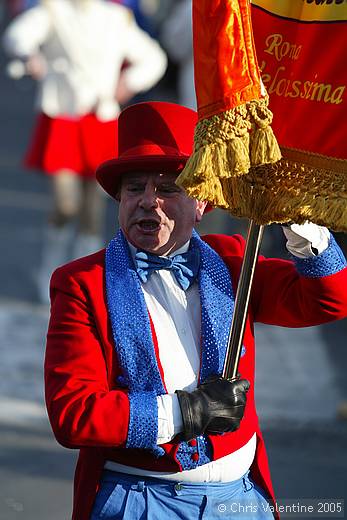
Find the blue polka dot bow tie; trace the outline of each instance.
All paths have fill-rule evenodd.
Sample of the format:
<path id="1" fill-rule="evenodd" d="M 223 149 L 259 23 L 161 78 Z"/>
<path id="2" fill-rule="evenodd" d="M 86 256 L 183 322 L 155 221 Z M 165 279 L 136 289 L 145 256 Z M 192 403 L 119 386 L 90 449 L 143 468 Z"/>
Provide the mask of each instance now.
<path id="1" fill-rule="evenodd" d="M 183 290 L 187 290 L 196 278 L 199 269 L 200 259 L 200 254 L 199 250 L 194 250 L 171 257 L 157 256 L 147 252 L 138 250 L 135 257 L 136 270 L 142 282 L 146 282 L 153 272 L 161 269 L 172 270 L 173 273 L 178 283 Z"/>

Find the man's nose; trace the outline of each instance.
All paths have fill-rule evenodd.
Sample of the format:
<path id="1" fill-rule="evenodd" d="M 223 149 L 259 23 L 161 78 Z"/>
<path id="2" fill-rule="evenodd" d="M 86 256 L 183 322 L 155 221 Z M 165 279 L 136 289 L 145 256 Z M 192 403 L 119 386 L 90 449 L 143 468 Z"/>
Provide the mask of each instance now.
<path id="1" fill-rule="evenodd" d="M 151 209 L 157 207 L 158 203 L 157 193 L 155 188 L 147 185 L 141 196 L 139 203 L 140 207 L 144 209 Z"/>

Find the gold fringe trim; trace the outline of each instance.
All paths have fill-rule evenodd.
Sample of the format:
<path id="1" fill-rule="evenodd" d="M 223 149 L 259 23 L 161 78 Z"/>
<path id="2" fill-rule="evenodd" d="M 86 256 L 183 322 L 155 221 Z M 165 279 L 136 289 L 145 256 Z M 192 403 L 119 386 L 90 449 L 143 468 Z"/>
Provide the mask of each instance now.
<path id="1" fill-rule="evenodd" d="M 310 166 L 284 159 L 275 164 L 252 168 L 247 176 L 227 182 L 222 181 L 222 190 L 226 204 L 223 207 L 229 210 L 234 216 L 250 218 L 259 224 L 283 223 L 290 221 L 302 223 L 308 220 L 317 224 L 326 226 L 335 231 L 347 232 L 347 165 L 343 176 L 339 172 L 323 169 L 317 169 Z"/>
<path id="2" fill-rule="evenodd" d="M 283 223 L 291 221 L 302 223 L 308 220 L 317 224 L 326 226 L 335 231 L 347 232 L 347 161 L 332 159 L 298 150 L 282 148 L 286 158 L 281 159 L 281 152 L 271 128 L 272 114 L 268 108 L 268 97 L 246 103 L 221 114 L 199 122 L 196 128 L 194 151 L 177 181 L 191 197 L 207 201 L 213 206 L 228 210 L 234 216 L 252 219 L 259 224 Z"/>
<path id="3" fill-rule="evenodd" d="M 337 172 L 345 176 L 347 172 L 347 159 L 342 159 L 303 150 L 281 146 L 281 150 L 283 157 L 293 162 L 305 164 L 309 165 L 315 169 L 332 171 Z"/>
<path id="4" fill-rule="evenodd" d="M 276 162 L 281 158 L 281 152 L 270 125 L 272 121 L 272 114 L 268 107 L 268 96 L 258 100 L 254 100 L 214 116 L 199 121 L 195 129 L 194 144 L 194 150 L 184 169 L 178 178 L 177 183 L 189 192 L 193 196 L 202 200 L 214 201 L 214 205 L 225 208 L 228 204 L 223 193 L 223 181 L 241 177 L 247 174 L 251 167 Z"/>

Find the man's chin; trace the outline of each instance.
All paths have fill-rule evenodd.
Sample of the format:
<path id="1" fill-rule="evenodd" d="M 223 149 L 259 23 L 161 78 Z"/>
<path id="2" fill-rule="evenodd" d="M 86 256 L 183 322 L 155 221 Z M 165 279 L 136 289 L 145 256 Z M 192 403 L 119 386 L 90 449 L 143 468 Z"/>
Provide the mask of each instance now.
<path id="1" fill-rule="evenodd" d="M 148 252 L 154 254 L 161 255 L 165 254 L 165 252 L 169 247 L 166 241 L 160 240 L 159 236 L 151 236 L 145 235 L 147 236 L 135 237 L 129 237 L 129 240 L 132 245 L 137 248 Z"/>

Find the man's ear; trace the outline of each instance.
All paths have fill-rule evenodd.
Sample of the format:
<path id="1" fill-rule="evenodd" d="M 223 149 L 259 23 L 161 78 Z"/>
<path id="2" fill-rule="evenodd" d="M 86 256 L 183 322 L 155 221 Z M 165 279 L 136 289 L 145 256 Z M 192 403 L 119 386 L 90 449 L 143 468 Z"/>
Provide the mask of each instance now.
<path id="1" fill-rule="evenodd" d="M 196 221 L 198 224 L 201 220 L 203 216 L 207 203 L 206 201 L 196 201 Z"/>

